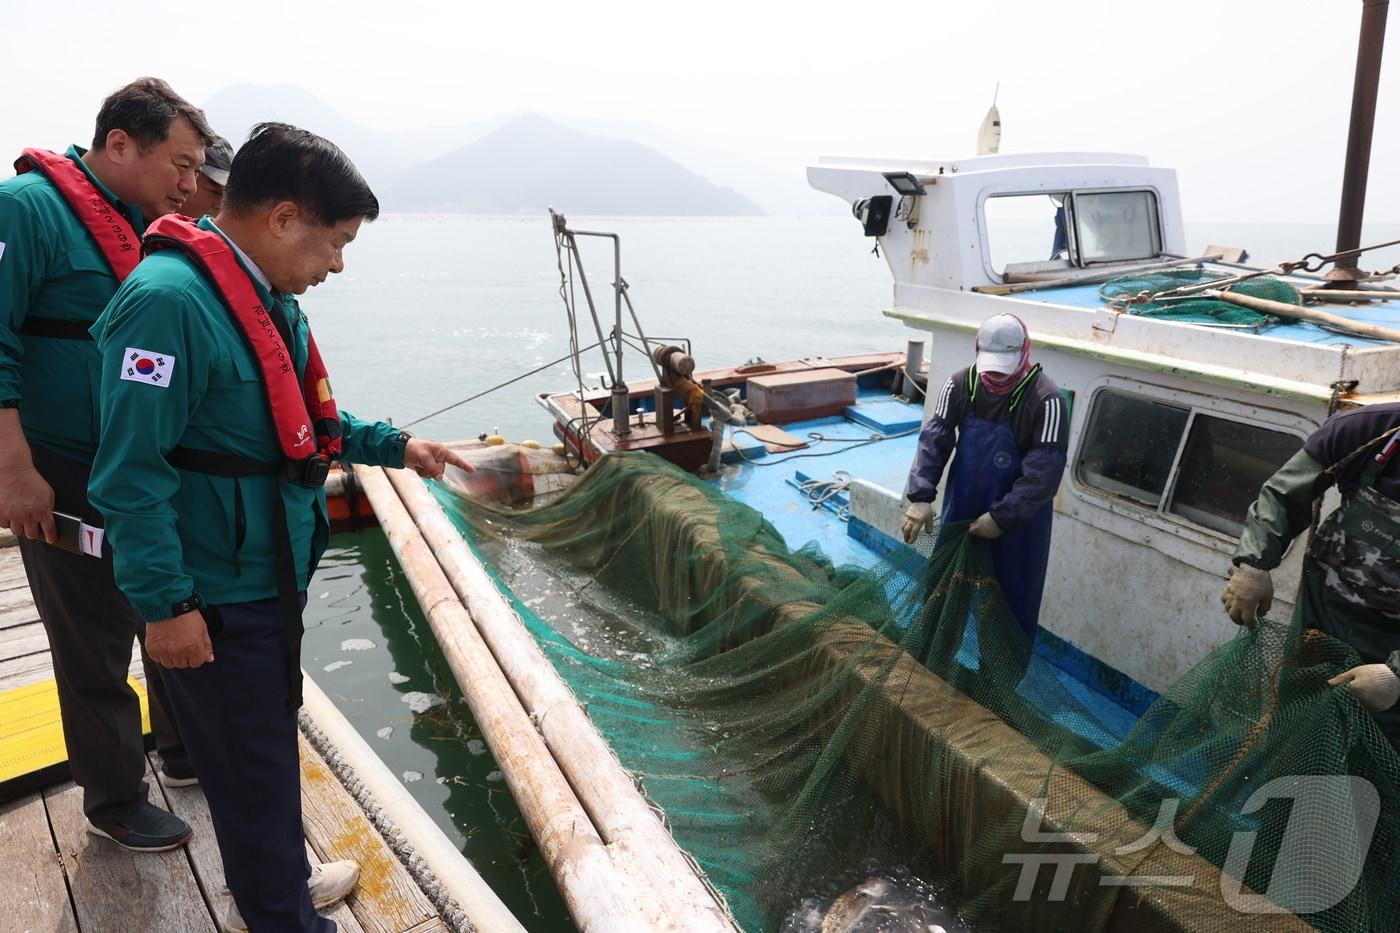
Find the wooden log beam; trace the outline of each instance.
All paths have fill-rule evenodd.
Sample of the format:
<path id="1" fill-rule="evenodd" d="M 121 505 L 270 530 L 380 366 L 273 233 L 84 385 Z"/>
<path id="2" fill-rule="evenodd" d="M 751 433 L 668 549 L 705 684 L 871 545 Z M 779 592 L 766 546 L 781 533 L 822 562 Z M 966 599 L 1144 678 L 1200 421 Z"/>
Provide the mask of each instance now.
<path id="1" fill-rule="evenodd" d="M 1392 290 L 1353 290 L 1318 288 L 1306 288 L 1299 291 L 1306 298 L 1323 302 L 1336 301 L 1345 302 L 1382 300 L 1386 301 L 1400 299 L 1400 291 Z"/>
<path id="2" fill-rule="evenodd" d="M 381 468 L 355 465 L 355 477 L 368 498 L 493 755 L 577 925 L 585 933 L 646 933 L 660 929 L 674 929 L 674 924 L 655 925 L 656 917 L 644 910 L 643 897 L 616 866 L 585 811 L 526 714 L 468 614 Z"/>
<path id="3" fill-rule="evenodd" d="M 1294 305 L 1227 291 L 1209 290 L 1201 292 L 1201 296 L 1223 301 L 1261 313 L 1293 320 L 1310 322 L 1366 338 L 1400 343 L 1400 330 L 1354 320 L 1311 307 Z"/>
<path id="4" fill-rule="evenodd" d="M 723 906 L 676 843 L 571 692 L 530 635 L 421 480 L 408 471 L 385 471 L 458 596 L 465 602 L 484 640 L 531 716 L 605 841 L 626 851 L 664 901 L 668 911 L 688 933 L 731 933 L 736 928 Z"/>

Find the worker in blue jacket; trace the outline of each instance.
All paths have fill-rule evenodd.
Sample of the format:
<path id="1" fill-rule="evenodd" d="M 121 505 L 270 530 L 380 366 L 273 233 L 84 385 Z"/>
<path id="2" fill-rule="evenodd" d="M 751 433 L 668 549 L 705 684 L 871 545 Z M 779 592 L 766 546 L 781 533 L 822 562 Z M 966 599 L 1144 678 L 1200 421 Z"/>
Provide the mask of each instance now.
<path id="1" fill-rule="evenodd" d="M 1008 606 L 1028 639 L 1035 636 L 1049 553 L 1054 499 L 1065 468 L 1070 416 L 1061 390 L 1031 359 L 1031 341 L 1024 323 L 1012 314 L 997 314 L 984 321 L 977 335 L 975 364 L 951 376 L 932 400 L 932 409 L 922 431 L 907 487 L 908 507 L 902 529 L 905 541 L 912 544 L 923 530 L 932 531 L 935 526 L 933 505 L 945 466 L 952 459 L 941 519 L 943 523 L 971 522 L 968 534 L 991 542 L 996 576 Z"/>

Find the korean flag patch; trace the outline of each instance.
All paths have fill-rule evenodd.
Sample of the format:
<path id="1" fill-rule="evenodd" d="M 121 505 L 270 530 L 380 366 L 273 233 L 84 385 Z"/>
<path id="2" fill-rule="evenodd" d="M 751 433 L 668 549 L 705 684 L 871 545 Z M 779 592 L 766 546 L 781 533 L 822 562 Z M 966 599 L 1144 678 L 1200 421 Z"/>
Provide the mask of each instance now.
<path id="1" fill-rule="evenodd" d="M 121 379 L 143 383 L 163 388 L 168 385 L 175 362 L 174 355 L 127 347 L 125 353 Z"/>

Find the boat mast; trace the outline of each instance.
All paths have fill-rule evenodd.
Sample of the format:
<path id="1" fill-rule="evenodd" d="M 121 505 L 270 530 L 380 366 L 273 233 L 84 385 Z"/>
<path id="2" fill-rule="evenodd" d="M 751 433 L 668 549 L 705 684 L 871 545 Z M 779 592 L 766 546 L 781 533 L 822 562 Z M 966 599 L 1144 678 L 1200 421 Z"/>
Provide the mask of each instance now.
<path id="1" fill-rule="evenodd" d="M 1353 250 L 1360 246 L 1369 165 L 1385 31 L 1389 0 L 1363 0 L 1349 132 L 1338 224 L 1337 252 Z M 1358 269 L 1358 254 L 1337 259 L 1327 277 L 1331 286 L 1345 288 L 1348 284 L 1365 278 L 1366 274 Z"/>

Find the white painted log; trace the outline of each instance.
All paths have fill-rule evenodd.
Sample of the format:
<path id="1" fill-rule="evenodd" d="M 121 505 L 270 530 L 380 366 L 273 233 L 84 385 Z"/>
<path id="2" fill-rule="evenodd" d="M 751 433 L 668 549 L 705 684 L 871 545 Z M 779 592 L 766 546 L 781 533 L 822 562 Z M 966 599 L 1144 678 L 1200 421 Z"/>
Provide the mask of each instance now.
<path id="1" fill-rule="evenodd" d="M 1288 319 L 1310 322 L 1362 337 L 1396 343 L 1400 343 L 1400 330 L 1336 315 L 1313 307 L 1295 305 L 1228 291 L 1209 290 L 1201 292 L 1202 297 L 1213 298 L 1250 309 L 1262 314 L 1270 314 Z"/>
<path id="2" fill-rule="evenodd" d="M 308 673 L 303 672 L 304 709 L 315 724 L 349 765 L 364 786 L 467 916 L 474 928 L 482 933 L 526 933 L 526 929 L 513 915 L 462 854 L 349 722 Z"/>
<path id="3" fill-rule="evenodd" d="M 459 685 L 575 921 L 584 933 L 647 932 L 668 927 L 657 925 L 646 910 L 641 892 L 618 868 L 510 686 L 381 468 L 355 465 L 355 478 L 368 498 Z"/>
<path id="4" fill-rule="evenodd" d="M 466 604 L 481 633 L 607 844 L 626 846 L 671 914 L 687 933 L 732 933 L 737 926 L 716 894 L 708 887 L 694 863 L 683 853 L 570 691 L 420 479 L 403 470 L 386 470 L 388 476 L 457 593 Z"/>
<path id="5" fill-rule="evenodd" d="M 347 470 L 343 467 L 341 469 L 333 470 L 328 475 L 324 488 L 324 492 L 328 499 L 335 498 L 345 494 L 346 484 L 349 478 Z"/>

